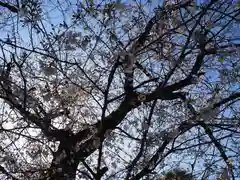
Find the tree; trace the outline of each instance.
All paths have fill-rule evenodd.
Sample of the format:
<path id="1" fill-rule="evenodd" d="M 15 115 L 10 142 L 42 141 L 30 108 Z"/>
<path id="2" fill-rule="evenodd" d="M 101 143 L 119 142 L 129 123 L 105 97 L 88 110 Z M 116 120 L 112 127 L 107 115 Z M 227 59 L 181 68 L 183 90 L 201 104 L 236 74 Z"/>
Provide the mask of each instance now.
<path id="1" fill-rule="evenodd" d="M 1 105 L 0 158 L 1 162 L 0 171 L 1 179 L 23 180 L 21 179 L 44 180 L 116 179 L 137 180 L 144 178 L 159 179 L 165 171 L 179 167 L 190 168 L 192 176 L 204 179 L 217 175 L 223 168 L 227 169 L 228 178 L 240 178 L 240 173 L 238 165 L 240 154 L 239 140 L 240 128 L 239 101 L 240 97 L 239 84 L 239 35 L 240 10 L 239 4 L 221 0 L 204 1 L 200 4 L 190 0 L 178 1 L 167 1 L 160 6 L 154 1 L 92 1 L 31 0 L 13 1 L 0 1 L 1 56 L 0 93 Z"/>

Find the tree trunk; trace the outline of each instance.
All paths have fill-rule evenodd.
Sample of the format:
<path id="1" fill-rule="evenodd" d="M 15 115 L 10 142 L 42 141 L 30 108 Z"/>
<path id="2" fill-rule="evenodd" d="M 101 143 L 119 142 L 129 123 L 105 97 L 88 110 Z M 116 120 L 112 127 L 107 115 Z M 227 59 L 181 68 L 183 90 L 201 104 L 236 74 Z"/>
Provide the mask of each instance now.
<path id="1" fill-rule="evenodd" d="M 74 148 L 74 144 L 66 143 L 67 142 L 64 143 L 60 143 L 58 150 L 55 154 L 54 152 L 52 163 L 50 167 L 47 172 L 46 171 L 42 178 L 41 176 L 41 180 L 75 180 L 76 173 L 79 162 L 79 158 L 77 158 L 76 153 Z"/>

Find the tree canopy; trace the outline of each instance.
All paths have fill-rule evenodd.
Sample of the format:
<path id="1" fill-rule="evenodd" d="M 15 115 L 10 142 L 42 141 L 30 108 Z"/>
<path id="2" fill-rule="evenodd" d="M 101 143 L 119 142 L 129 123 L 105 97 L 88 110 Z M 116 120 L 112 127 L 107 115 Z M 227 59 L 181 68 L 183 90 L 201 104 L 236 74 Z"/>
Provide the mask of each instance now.
<path id="1" fill-rule="evenodd" d="M 176 176 L 176 172 L 182 173 L 191 179 L 207 179 L 220 176 L 226 179 L 240 179 L 240 110 L 239 106 L 240 94 L 240 33 L 239 29 L 240 17 L 240 1 L 216 0 L 203 1 L 183 0 L 160 1 L 150 0 L 113 1 L 109 0 L 84 0 L 80 1 L 68 0 L 5 0 L 0 2 L 0 164 L 0 179 L 25 180 L 108 180 L 114 179 L 135 180 L 145 179 L 158 180 L 166 174 Z M 179 168 L 184 170 L 171 171 Z"/>

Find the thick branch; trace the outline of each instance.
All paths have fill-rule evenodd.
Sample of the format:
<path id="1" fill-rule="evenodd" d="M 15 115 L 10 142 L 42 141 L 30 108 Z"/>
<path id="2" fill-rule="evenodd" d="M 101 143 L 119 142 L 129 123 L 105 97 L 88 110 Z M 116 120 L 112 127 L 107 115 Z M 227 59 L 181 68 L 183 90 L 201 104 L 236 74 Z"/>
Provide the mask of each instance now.
<path id="1" fill-rule="evenodd" d="M 50 126 L 51 119 L 52 117 L 48 117 L 48 113 L 44 118 L 42 118 L 28 111 L 21 105 L 20 105 L 10 92 L 7 95 L 7 97 L 1 96 L 0 97 L 1 98 L 5 100 L 12 108 L 14 108 L 19 111 L 20 114 L 30 122 L 34 124 L 41 129 L 45 136 L 49 138 L 49 139 L 53 139 L 60 140 L 68 134 L 69 134 L 69 132 L 62 129 L 51 129 Z M 59 115 L 62 113 L 60 112 L 61 113 L 57 115 Z M 52 116 L 54 117 L 56 116 Z"/>
<path id="2" fill-rule="evenodd" d="M 169 91 L 175 91 L 192 84 L 193 83 L 192 80 L 194 77 L 192 76 L 199 76 L 198 73 L 198 72 L 200 69 L 202 65 L 204 57 L 204 52 L 200 52 L 197 57 L 194 65 L 189 75 L 185 79 L 173 84 L 166 87 Z"/>
<path id="3" fill-rule="evenodd" d="M 94 151 L 98 148 L 93 145 L 95 140 L 102 137 L 106 138 L 105 134 L 107 131 L 110 132 L 116 128 L 122 121 L 128 112 L 129 112 L 133 109 L 138 107 L 143 103 L 149 102 L 157 99 L 166 100 L 171 100 L 179 98 L 182 93 L 181 92 L 175 93 L 170 92 L 166 90 L 164 89 L 166 88 L 157 88 L 154 92 L 146 96 L 146 100 L 141 102 L 138 98 L 138 94 L 136 93 L 131 94 L 127 95 L 117 110 L 113 111 L 110 115 L 103 119 L 102 122 L 95 125 L 97 131 L 96 133 L 92 135 L 87 133 L 83 134 L 86 136 L 83 136 L 82 131 L 76 134 L 75 138 L 80 138 L 82 139 L 78 141 L 78 148 L 77 156 L 82 159 L 84 159 L 94 152 Z M 90 135 L 91 136 L 90 138 L 82 143 L 80 141 L 89 137 Z M 89 130 L 84 130 L 87 131 Z"/>
<path id="4" fill-rule="evenodd" d="M 18 13 L 18 8 L 14 6 L 4 2 L 0 1 L 0 6 L 7 8 L 9 10 L 14 13 Z"/>
<path id="5" fill-rule="evenodd" d="M 237 92 L 233 94 L 226 98 L 222 100 L 217 103 L 216 102 L 213 106 L 213 108 L 221 107 L 220 106 L 233 100 L 238 99 L 240 98 L 240 92 Z"/>

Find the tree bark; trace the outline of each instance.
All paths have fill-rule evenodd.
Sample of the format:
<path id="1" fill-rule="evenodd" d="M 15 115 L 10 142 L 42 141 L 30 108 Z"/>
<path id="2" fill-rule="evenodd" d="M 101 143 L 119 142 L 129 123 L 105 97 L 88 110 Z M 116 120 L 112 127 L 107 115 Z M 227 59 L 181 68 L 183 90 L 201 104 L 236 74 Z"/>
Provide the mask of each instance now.
<path id="1" fill-rule="evenodd" d="M 71 141 L 67 142 L 67 140 L 61 142 L 57 151 L 52 155 L 54 156 L 50 167 L 46 173 L 45 173 L 41 179 L 44 180 L 75 180 L 76 173 L 78 165 L 80 161 L 80 160 L 77 156 L 75 149 L 75 144 Z"/>

